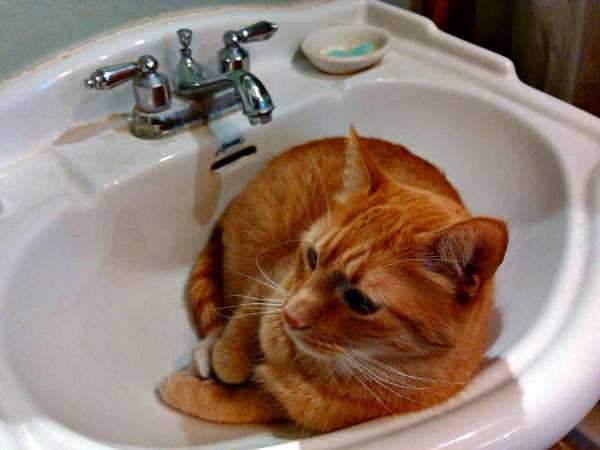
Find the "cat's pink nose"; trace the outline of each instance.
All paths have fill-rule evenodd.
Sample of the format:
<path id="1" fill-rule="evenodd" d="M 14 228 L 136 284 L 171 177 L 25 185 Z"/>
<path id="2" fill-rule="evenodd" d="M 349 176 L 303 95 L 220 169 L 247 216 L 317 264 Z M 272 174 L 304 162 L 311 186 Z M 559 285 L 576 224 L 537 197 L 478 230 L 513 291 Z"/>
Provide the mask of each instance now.
<path id="1" fill-rule="evenodd" d="M 282 312 L 283 318 L 286 323 L 291 327 L 297 329 L 308 327 L 308 324 L 304 322 L 298 317 L 291 314 L 288 310 L 284 308 Z"/>

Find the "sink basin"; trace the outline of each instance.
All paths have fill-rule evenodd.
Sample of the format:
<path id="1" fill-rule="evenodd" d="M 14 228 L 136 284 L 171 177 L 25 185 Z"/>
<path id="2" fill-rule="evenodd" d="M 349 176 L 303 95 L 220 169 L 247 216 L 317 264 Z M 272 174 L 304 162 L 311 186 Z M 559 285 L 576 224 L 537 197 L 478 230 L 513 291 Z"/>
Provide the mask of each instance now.
<path id="1" fill-rule="evenodd" d="M 243 8 L 218 15 L 197 11 L 137 27 L 91 43 L 0 87 L 0 135 L 7 137 L 0 158 L 0 401 L 0 448 L 62 449 L 151 448 L 241 449 L 263 447 L 294 449 L 366 447 L 389 448 L 546 448 L 570 430 L 600 397 L 597 313 L 600 309 L 600 120 L 521 84 L 508 60 L 441 33 L 425 19 L 376 1 L 310 2 L 291 8 Z M 305 438 L 289 425 L 234 426 L 209 424 L 174 412 L 159 401 L 155 391 L 162 378 L 187 364 L 195 338 L 183 297 L 188 271 L 225 206 L 273 156 L 307 140 L 345 134 L 350 123 L 362 134 L 401 143 L 444 170 L 473 213 L 503 217 L 510 226 L 511 244 L 497 278 L 495 334 L 482 368 L 470 388 L 441 407 L 416 414 L 374 421 L 326 435 Z M 256 48 L 251 68 L 269 89 L 277 106 L 272 124 L 252 128 L 240 113 L 161 141 L 143 141 L 132 136 L 117 113 L 127 112 L 134 102 L 127 88 L 100 96 L 82 90 L 80 81 L 97 65 L 134 59 L 138 54 L 152 53 L 172 69 L 176 61 L 175 30 L 184 26 L 197 30 L 209 47 L 200 54 L 215 55 L 221 31 L 261 18 L 280 24 L 280 35 Z M 342 77 L 320 74 L 296 50 L 303 37 L 311 31 L 339 23 L 364 23 L 385 28 L 391 34 L 390 51 L 381 64 L 362 73 Z M 252 146 L 257 151 L 216 169 L 210 169 L 216 161 Z M 27 120 L 35 105 L 37 124 Z"/>

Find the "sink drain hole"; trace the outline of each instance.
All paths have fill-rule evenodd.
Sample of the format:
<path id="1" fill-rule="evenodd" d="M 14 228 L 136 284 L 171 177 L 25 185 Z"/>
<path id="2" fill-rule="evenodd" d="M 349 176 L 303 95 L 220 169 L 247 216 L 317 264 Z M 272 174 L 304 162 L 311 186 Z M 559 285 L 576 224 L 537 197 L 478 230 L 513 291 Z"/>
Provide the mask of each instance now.
<path id="1" fill-rule="evenodd" d="M 238 160 L 244 157 L 246 157 L 256 153 L 257 150 L 255 146 L 249 146 L 227 156 L 215 162 L 211 166 L 211 170 L 217 170 Z"/>

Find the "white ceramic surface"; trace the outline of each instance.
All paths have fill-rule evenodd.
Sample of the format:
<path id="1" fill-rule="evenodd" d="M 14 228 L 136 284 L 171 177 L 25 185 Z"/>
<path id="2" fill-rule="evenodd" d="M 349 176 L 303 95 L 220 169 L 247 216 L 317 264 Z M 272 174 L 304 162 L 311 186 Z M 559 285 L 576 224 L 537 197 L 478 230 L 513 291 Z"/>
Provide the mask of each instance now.
<path id="1" fill-rule="evenodd" d="M 440 32 L 428 20 L 375 1 L 308 2 L 296 8 L 240 9 L 207 13 L 195 12 L 142 25 L 89 43 L 0 88 L 0 449 L 140 449 L 147 448 L 241 449 L 273 446 L 283 449 L 368 448 L 389 449 L 544 449 L 569 431 L 600 398 L 600 326 L 600 120 L 521 84 L 508 60 Z M 286 426 L 230 426 L 209 424 L 183 416 L 161 405 L 154 391 L 165 375 L 186 364 L 194 338 L 182 296 L 188 270 L 221 211 L 272 156 L 309 139 L 345 134 L 351 122 L 361 134 L 400 142 L 444 169 L 474 213 L 503 216 L 511 227 L 511 243 L 497 280 L 498 334 L 482 370 L 468 390 L 445 405 L 418 414 L 378 420 L 326 435 L 302 439 Z M 149 52 L 159 58 L 166 73 L 173 69 L 178 57 L 175 30 L 188 25 L 200 38 L 199 60 L 215 65 L 214 57 L 222 32 L 263 19 L 278 22 L 281 31 L 269 41 L 250 48 L 253 70 L 269 89 L 277 106 L 272 124 L 251 128 L 241 113 L 166 140 L 149 142 L 132 137 L 115 114 L 129 111 L 133 102 L 129 87 L 101 93 L 84 91 L 81 82 L 97 65 L 119 63 Z M 298 51 L 299 44 L 311 32 L 334 25 L 364 23 L 388 30 L 391 48 L 382 65 L 343 79 L 319 73 Z M 255 145 L 258 152 L 213 174 L 209 168 L 225 134 L 244 136 L 243 146 Z"/>
<path id="2" fill-rule="evenodd" d="M 301 48 L 305 56 L 318 68 L 326 73 L 337 74 L 349 74 L 369 67 L 381 60 L 389 48 L 389 36 L 384 30 L 371 26 L 358 24 L 354 25 L 337 26 L 324 29 L 311 34 L 302 41 Z M 363 55 L 349 56 L 330 56 L 330 50 L 340 50 L 347 51 L 358 45 L 372 45 L 373 50 Z"/>

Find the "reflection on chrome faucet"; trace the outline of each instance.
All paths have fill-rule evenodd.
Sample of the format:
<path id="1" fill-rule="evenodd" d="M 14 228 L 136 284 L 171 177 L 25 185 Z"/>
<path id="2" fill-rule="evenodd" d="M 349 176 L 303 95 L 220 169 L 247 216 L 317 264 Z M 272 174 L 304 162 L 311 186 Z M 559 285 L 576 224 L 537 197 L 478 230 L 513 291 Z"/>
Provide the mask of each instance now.
<path id="1" fill-rule="evenodd" d="M 165 75 L 158 72 L 158 61 L 150 55 L 144 55 L 134 62 L 100 68 L 93 72 L 85 82 L 86 89 L 108 90 L 132 80 L 136 103 L 132 113 L 131 130 L 135 136 L 146 139 L 154 139 L 163 137 L 197 124 L 205 124 L 219 117 L 240 110 L 248 117 L 250 124 L 255 125 L 271 122 L 274 106 L 270 94 L 258 78 L 245 69 L 249 68 L 248 54 L 236 43 L 236 56 L 242 55 L 234 65 L 230 50 L 232 34 L 242 36 L 239 42 L 249 42 L 267 39 L 277 30 L 277 25 L 267 22 L 260 22 L 237 32 L 230 31 L 225 34 L 224 42 L 227 46 L 218 53 L 221 58 L 220 67 L 226 73 L 216 76 L 192 58 L 190 47 L 193 33 L 187 29 L 178 30 L 179 41 L 182 45 L 181 59 L 176 68 L 173 77 L 173 95 L 172 97 L 169 80 Z"/>

